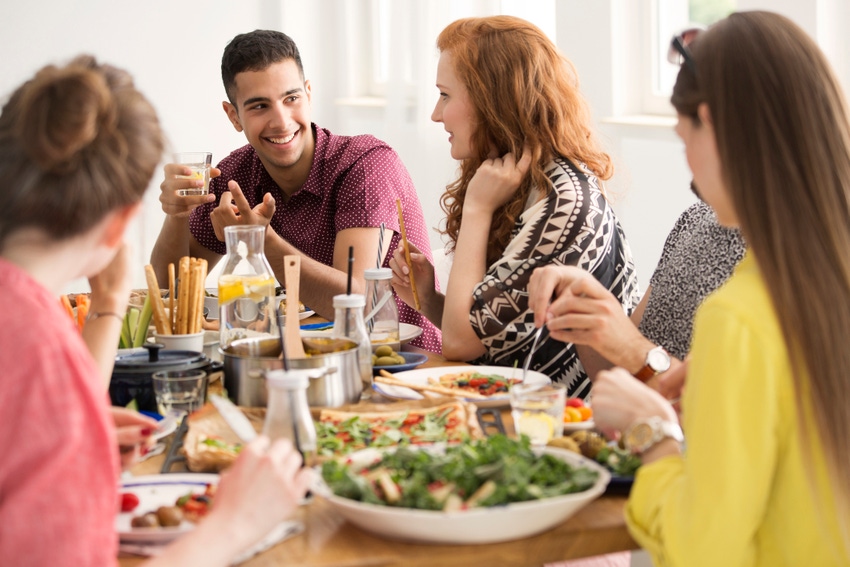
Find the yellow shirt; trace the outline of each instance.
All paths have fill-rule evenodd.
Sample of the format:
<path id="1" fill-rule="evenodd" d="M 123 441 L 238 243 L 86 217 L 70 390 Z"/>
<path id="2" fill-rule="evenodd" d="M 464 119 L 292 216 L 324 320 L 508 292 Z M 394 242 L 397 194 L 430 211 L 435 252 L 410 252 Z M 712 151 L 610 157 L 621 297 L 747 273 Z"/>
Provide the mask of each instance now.
<path id="1" fill-rule="evenodd" d="M 727 284 L 707 299 L 697 313 L 688 377 L 683 401 L 686 442 L 685 456 L 664 458 L 639 469 L 626 512 L 631 535 L 652 555 L 656 566 L 710 567 L 763 566 L 825 566 L 850 564 L 850 560 L 842 546 L 834 501 L 827 482 L 822 448 L 815 438 L 806 452 L 798 424 L 803 415 L 794 390 L 788 354 L 772 304 L 753 256 L 748 252 Z M 813 461 L 812 478 L 804 464 Z"/>

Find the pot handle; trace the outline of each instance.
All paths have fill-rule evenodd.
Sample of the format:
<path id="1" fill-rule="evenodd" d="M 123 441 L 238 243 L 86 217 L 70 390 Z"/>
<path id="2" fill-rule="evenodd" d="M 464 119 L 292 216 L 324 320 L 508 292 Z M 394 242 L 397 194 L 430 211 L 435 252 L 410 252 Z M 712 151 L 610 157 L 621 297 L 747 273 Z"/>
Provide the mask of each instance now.
<path id="1" fill-rule="evenodd" d="M 324 368 L 324 372 L 309 376 L 310 379 L 318 379 L 337 372 L 338 368 L 336 367 L 327 367 L 321 367 Z"/>

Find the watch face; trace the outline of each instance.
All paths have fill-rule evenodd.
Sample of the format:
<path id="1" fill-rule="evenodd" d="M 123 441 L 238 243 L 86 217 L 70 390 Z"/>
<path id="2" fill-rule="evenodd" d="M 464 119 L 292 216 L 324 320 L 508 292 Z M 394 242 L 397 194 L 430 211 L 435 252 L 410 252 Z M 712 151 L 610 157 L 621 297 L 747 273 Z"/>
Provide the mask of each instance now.
<path id="1" fill-rule="evenodd" d="M 657 373 L 665 372 L 670 366 L 670 357 L 666 352 L 659 348 L 660 349 L 654 349 L 649 352 L 647 356 L 647 364 Z"/>
<path id="2" fill-rule="evenodd" d="M 627 434 L 626 443 L 631 450 L 636 451 L 641 451 L 652 441 L 654 434 L 653 428 L 647 423 L 638 423 L 629 429 Z"/>

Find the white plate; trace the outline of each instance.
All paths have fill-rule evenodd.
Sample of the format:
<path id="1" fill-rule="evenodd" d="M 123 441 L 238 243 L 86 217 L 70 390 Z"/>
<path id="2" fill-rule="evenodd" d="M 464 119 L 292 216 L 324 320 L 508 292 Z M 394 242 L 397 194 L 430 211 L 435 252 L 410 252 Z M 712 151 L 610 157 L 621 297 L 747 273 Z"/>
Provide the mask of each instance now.
<path id="1" fill-rule="evenodd" d="M 455 512 L 445 512 L 391 507 L 369 504 L 332 495 L 328 487 L 320 480 L 316 491 L 327 499 L 343 518 L 362 529 L 389 538 L 423 543 L 464 544 L 479 544 L 513 540 L 530 536 L 558 526 L 603 493 L 611 478 L 610 472 L 599 464 L 570 451 L 549 447 L 543 451 L 564 460 L 574 466 L 583 466 L 597 471 L 599 476 L 595 484 L 589 489 L 583 492 L 489 508 L 480 508 Z"/>
<path id="2" fill-rule="evenodd" d="M 137 528 L 130 527 L 132 518 L 148 512 L 155 512 L 159 506 L 173 506 L 179 497 L 191 492 L 200 494 L 204 492 L 207 484 L 218 484 L 220 476 L 216 474 L 176 473 L 132 477 L 122 481 L 121 492 L 133 492 L 140 500 L 139 504 L 133 511 L 120 513 L 116 516 L 115 527 L 121 541 L 136 542 L 168 542 L 194 528 L 194 523 L 185 520 L 177 527 Z"/>
<path id="3" fill-rule="evenodd" d="M 442 375 L 473 371 L 485 374 L 497 374 L 509 379 L 521 377 L 522 370 L 514 367 L 490 366 L 460 366 L 421 368 L 397 373 L 393 375 L 400 380 L 407 381 L 413 384 L 428 385 L 428 378 L 439 379 Z M 422 393 L 400 386 L 395 386 L 374 382 L 373 389 L 386 397 L 396 399 L 423 399 Z M 475 398 L 466 398 L 466 400 L 473 403 L 479 407 L 502 407 L 510 405 L 510 397 L 508 393 L 483 400 Z M 542 373 L 534 371 L 527 371 L 526 382 L 530 384 L 547 384 L 551 382 L 550 378 Z"/>
<path id="4" fill-rule="evenodd" d="M 405 344 L 418 337 L 423 333 L 423 329 L 420 327 L 415 325 L 404 323 L 399 323 L 400 341 L 401 344 Z M 302 330 L 301 335 L 305 337 L 332 337 L 332 328 L 317 330 Z M 373 343 L 373 350 L 384 343 Z"/>
<path id="5" fill-rule="evenodd" d="M 580 422 L 576 422 L 564 423 L 563 430 L 565 434 L 577 431 L 594 429 L 596 425 L 592 417 L 588 420 Z"/>
<path id="6" fill-rule="evenodd" d="M 299 320 L 305 319 L 315 314 L 315 311 L 311 310 L 305 306 L 305 310 L 299 312 Z M 278 309 L 280 305 L 286 298 L 286 294 L 282 294 L 275 297 L 275 309 Z"/>

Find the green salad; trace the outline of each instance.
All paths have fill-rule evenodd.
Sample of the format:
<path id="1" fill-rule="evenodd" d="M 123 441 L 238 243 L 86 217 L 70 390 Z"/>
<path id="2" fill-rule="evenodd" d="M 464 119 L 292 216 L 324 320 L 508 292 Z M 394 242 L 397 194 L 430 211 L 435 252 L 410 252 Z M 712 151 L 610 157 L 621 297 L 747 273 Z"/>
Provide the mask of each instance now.
<path id="1" fill-rule="evenodd" d="M 638 456 L 616 446 L 610 445 L 606 445 L 599 450 L 595 457 L 596 461 L 605 466 L 615 474 L 621 476 L 634 476 L 641 465 L 641 461 Z"/>
<path id="2" fill-rule="evenodd" d="M 373 504 L 430 510 L 457 510 L 534 500 L 587 490 L 595 484 L 599 472 L 583 467 L 575 467 L 551 455 L 535 455 L 526 436 L 517 442 L 500 434 L 485 439 L 448 447 L 443 455 L 403 447 L 360 469 L 356 469 L 351 463 L 336 460 L 323 463 L 322 475 L 326 483 L 335 494 L 341 497 Z"/>

